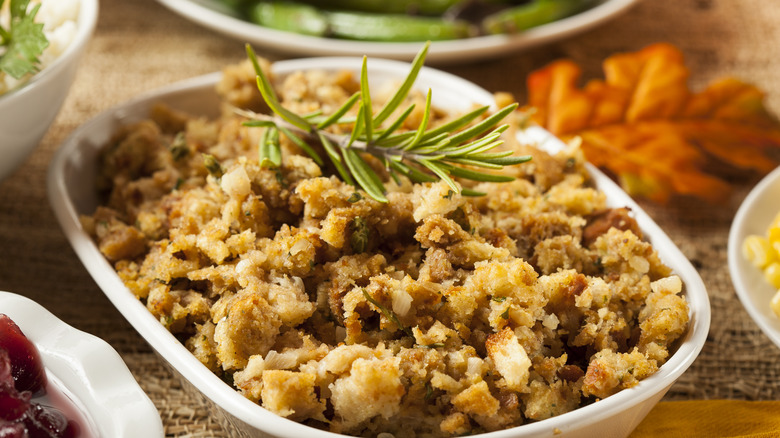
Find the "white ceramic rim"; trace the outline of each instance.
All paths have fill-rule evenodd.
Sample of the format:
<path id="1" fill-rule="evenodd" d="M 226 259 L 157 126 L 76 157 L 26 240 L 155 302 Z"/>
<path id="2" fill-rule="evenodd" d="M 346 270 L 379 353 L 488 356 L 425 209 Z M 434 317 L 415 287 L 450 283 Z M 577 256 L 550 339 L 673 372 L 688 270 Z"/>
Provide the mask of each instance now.
<path id="1" fill-rule="evenodd" d="M 141 388 L 117 352 L 102 339 L 69 326 L 40 305 L 26 297 L 8 292 L 0 291 L 0 312 L 9 316 L 38 349 L 47 372 L 52 375 L 64 386 L 63 390 L 86 416 L 90 429 L 100 437 L 132 438 L 139 437 L 157 437 L 163 435 L 163 427 L 157 409 Z"/>
<path id="2" fill-rule="evenodd" d="M 36 83 L 44 80 L 49 76 L 55 75 L 61 69 L 65 67 L 71 57 L 78 56 L 83 51 L 91 36 L 97 24 L 99 7 L 98 0 L 80 0 L 77 28 L 76 34 L 71 42 L 62 54 L 56 58 L 53 62 L 34 75 L 28 80 L 19 86 L 0 95 L 0 109 L 4 106 L 10 106 L 15 105 L 18 100 L 23 98 L 27 93 Z"/>
<path id="3" fill-rule="evenodd" d="M 422 42 L 397 43 L 342 40 L 309 36 L 261 27 L 233 16 L 214 0 L 157 0 L 162 4 L 184 17 L 203 26 L 242 41 L 260 45 L 278 51 L 310 56 L 342 55 L 379 57 L 406 60 L 412 60 L 422 46 Z M 488 58 L 540 45 L 571 36 L 592 28 L 627 11 L 639 0 L 603 0 L 600 4 L 578 14 L 513 35 L 492 35 L 448 41 L 433 41 L 427 58 L 429 63 L 464 62 Z"/>
<path id="4" fill-rule="evenodd" d="M 214 73 L 167 86 L 105 111 L 77 129 L 61 146 L 51 162 L 48 177 L 48 196 L 53 209 L 66 236 L 84 265 L 107 296 L 131 324 L 155 350 L 204 395 L 237 418 L 262 431 L 280 436 L 341 437 L 345 436 L 312 428 L 276 415 L 245 398 L 206 368 L 170 333 L 151 314 L 127 289 L 91 239 L 81 228 L 73 201 L 68 195 L 65 167 L 70 155 L 81 155 L 79 151 L 89 134 L 102 126 L 128 121 L 155 102 L 165 97 L 208 93 L 220 77 L 220 73 Z M 633 210 L 636 220 L 658 251 L 661 257 L 683 279 L 692 316 L 690 326 L 678 349 L 656 374 L 638 384 L 596 403 L 550 419 L 505 430 L 478 435 L 493 438 L 526 437 L 542 434 L 549 435 L 553 429 L 564 433 L 609 418 L 617 412 L 636 405 L 667 389 L 692 363 L 705 343 L 710 323 L 710 308 L 706 289 L 698 273 L 671 240 L 634 201 L 603 173 L 590 166 L 590 170 L 600 189 L 606 192 L 612 206 L 628 206 Z M 423 66 L 416 86 L 434 86 L 434 103 L 436 99 L 435 87 L 458 89 L 459 95 L 478 103 L 493 104 L 493 97 L 489 92 L 459 77 Z M 353 57 L 331 58 L 326 57 L 275 62 L 272 68 L 275 73 L 287 73 L 302 69 L 351 69 L 358 72 L 363 59 Z M 368 65 L 370 81 L 375 72 L 407 75 L 409 63 L 371 58 Z M 559 147 L 561 143 L 542 128 L 532 128 L 525 132 L 530 138 L 543 144 Z"/>
<path id="5" fill-rule="evenodd" d="M 763 178 L 750 192 L 742 202 L 731 224 L 728 242 L 728 262 L 731 278 L 737 295 L 746 311 L 768 338 L 780 349 L 780 319 L 772 311 L 769 304 L 776 291 L 764 278 L 762 272 L 742 256 L 742 244 L 747 236 L 753 234 L 765 236 L 768 227 L 772 220 L 780 211 L 780 166 Z"/>

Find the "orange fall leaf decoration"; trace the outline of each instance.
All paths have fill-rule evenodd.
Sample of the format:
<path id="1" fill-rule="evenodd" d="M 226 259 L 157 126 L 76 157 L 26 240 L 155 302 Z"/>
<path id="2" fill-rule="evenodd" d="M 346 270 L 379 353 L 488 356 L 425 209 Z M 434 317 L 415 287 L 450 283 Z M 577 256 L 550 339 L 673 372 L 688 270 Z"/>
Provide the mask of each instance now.
<path id="1" fill-rule="evenodd" d="M 564 140 L 580 136 L 585 154 L 589 161 L 616 177 L 627 193 L 663 203 L 676 195 L 693 196 L 715 203 L 724 202 L 732 191 L 727 177 L 737 174 L 766 174 L 778 165 L 777 154 L 780 150 L 780 124 L 764 107 L 762 90 L 736 79 L 723 79 L 715 82 L 699 93 L 692 92 L 687 85 L 689 73 L 680 50 L 670 44 L 654 44 L 637 52 L 613 55 L 603 63 L 604 80 L 592 80 L 578 89 L 582 69 L 572 61 L 560 60 L 530 74 L 527 80 L 529 96 L 528 106 L 535 108 L 532 120 Z"/>

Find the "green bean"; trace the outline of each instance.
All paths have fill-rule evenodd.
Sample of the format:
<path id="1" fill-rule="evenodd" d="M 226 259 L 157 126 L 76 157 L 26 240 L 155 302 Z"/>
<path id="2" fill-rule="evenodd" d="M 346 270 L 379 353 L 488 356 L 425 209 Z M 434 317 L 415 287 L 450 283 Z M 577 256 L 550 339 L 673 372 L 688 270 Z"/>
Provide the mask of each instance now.
<path id="1" fill-rule="evenodd" d="M 265 27 L 308 35 L 319 36 L 326 36 L 328 29 L 328 24 L 326 15 L 317 9 L 311 6 L 292 2 L 260 2 L 249 8 L 249 17 L 251 21 Z"/>
<path id="2" fill-rule="evenodd" d="M 358 40 L 385 41 L 399 42 L 454 39 L 472 36 L 474 27 L 465 20 L 446 20 L 440 17 L 421 17 L 398 14 L 381 14 L 322 10 L 306 4 L 276 1 L 277 2 L 260 2 L 250 8 L 249 15 L 252 21 L 265 27 L 310 35 Z"/>
<path id="3" fill-rule="evenodd" d="M 322 9 L 351 11 L 377 13 L 395 14 L 441 15 L 452 7 L 463 2 L 463 0 L 301 0 L 304 2 Z"/>
<path id="4" fill-rule="evenodd" d="M 487 34 L 513 33 L 555 21 L 575 14 L 592 6 L 593 0 L 534 0 L 530 3 L 506 9 L 488 16 L 482 22 L 482 30 Z"/>
<path id="5" fill-rule="evenodd" d="M 468 37 L 474 35 L 474 29 L 468 22 L 461 20 L 448 20 L 438 17 L 417 17 L 398 14 L 377 14 L 350 12 L 332 12 L 328 14 L 331 35 L 338 38 L 361 40 L 402 42 L 448 40 Z"/>

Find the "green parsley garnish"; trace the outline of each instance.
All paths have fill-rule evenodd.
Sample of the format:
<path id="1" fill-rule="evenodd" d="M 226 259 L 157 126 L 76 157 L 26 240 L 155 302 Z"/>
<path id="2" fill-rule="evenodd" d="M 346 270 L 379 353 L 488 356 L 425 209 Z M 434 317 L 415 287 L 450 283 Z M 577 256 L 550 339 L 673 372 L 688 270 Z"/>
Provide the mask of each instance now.
<path id="1" fill-rule="evenodd" d="M 44 24 L 36 23 L 34 19 L 41 5 L 35 5 L 28 13 L 29 0 L 10 0 L 10 23 L 8 28 L 0 27 L 0 70 L 18 80 L 29 73 L 34 73 L 38 71 L 40 63 L 39 57 L 49 43 L 43 31 Z M 6 1 L 0 0 L 0 9 Z"/>

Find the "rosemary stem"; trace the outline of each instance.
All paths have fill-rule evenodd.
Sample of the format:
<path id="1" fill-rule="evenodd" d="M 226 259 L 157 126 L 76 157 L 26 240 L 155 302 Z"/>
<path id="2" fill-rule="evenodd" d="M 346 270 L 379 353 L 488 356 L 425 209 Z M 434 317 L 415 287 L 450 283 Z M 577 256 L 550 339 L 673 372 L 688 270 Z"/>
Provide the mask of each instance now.
<path id="1" fill-rule="evenodd" d="M 235 108 L 234 111 L 239 114 L 252 120 L 258 120 L 272 122 L 277 126 L 288 130 L 296 134 L 314 142 L 320 141 L 316 133 L 312 130 L 305 130 L 285 120 L 279 116 L 253 112 L 241 109 Z M 350 148 L 360 150 L 377 157 L 399 156 L 403 158 L 410 158 L 414 159 L 427 158 L 426 155 L 411 153 L 395 147 L 378 147 L 369 142 L 367 142 L 356 138 L 349 146 Z M 324 136 L 334 144 L 338 145 L 342 149 L 346 148 L 350 138 L 345 136 L 326 131 L 319 131 L 318 134 Z"/>

